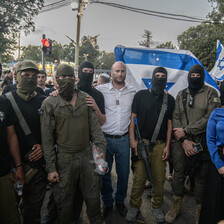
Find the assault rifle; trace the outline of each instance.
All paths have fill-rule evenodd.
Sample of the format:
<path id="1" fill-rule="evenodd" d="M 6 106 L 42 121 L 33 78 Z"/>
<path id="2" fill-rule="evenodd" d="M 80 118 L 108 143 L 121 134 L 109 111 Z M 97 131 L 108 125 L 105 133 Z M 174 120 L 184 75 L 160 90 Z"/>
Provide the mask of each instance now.
<path id="1" fill-rule="evenodd" d="M 145 161 L 144 162 L 147 174 L 147 178 L 150 183 L 152 178 L 152 177 L 149 164 L 148 157 L 146 151 L 145 144 L 142 139 L 140 133 L 139 128 L 137 122 L 135 125 L 135 132 L 137 139 L 138 143 L 137 148 L 138 153 L 138 157 L 141 161 L 141 159 Z"/>

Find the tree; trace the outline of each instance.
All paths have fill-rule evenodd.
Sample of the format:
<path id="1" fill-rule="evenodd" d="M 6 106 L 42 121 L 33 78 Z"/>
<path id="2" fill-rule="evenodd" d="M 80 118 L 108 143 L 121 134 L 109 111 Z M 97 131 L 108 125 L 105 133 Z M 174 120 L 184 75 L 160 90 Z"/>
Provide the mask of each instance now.
<path id="1" fill-rule="evenodd" d="M 7 54 L 5 53 L 7 52 L 11 52 L 14 47 L 15 47 L 15 34 L 20 31 L 23 30 L 27 33 L 29 33 L 32 29 L 32 31 L 35 29 L 33 19 L 34 15 L 37 15 L 39 10 L 41 9 L 44 3 L 44 0 L 25 0 L 21 1 L 15 0 L 1 0 L 0 9 L 0 61 L 1 59 L 1 55 Z M 10 41 L 6 40 L 10 37 L 9 36 L 11 37 Z M 7 42 L 7 45 L 3 44 Z"/>
<path id="2" fill-rule="evenodd" d="M 95 48 L 91 45 L 90 38 L 89 36 L 85 36 L 82 38 L 82 42 L 80 47 L 79 56 L 79 63 L 80 63 L 85 60 L 91 61 L 93 64 L 96 69 L 99 65 L 99 61 L 98 57 L 100 56 L 100 53 L 98 45 L 97 44 Z"/>
<path id="3" fill-rule="evenodd" d="M 71 42 L 67 45 L 63 45 L 63 50 L 62 59 L 67 62 L 74 62 L 75 60 L 75 47 L 73 43 Z"/>
<path id="4" fill-rule="evenodd" d="M 32 60 L 38 63 L 39 62 L 41 62 L 42 58 L 42 50 L 40 46 L 35 46 L 29 45 L 25 47 L 22 47 L 22 50 L 21 59 L 27 59 Z"/>
<path id="5" fill-rule="evenodd" d="M 112 65 L 115 61 L 115 54 L 112 52 L 108 53 L 104 51 L 103 50 L 101 57 L 99 61 L 100 61 L 100 63 L 99 68 L 104 69 L 109 69 L 113 66 Z"/>
<path id="6" fill-rule="evenodd" d="M 152 46 L 153 46 L 152 36 L 152 32 L 148 30 L 144 30 L 144 34 L 141 36 L 146 39 L 142 41 L 140 41 L 138 42 L 140 46 L 143 46 L 148 48 Z"/>
<path id="7" fill-rule="evenodd" d="M 176 49 L 176 48 L 171 41 L 167 42 L 161 44 L 156 47 L 157 48 L 161 48 L 172 49 Z"/>
<path id="8" fill-rule="evenodd" d="M 179 48 L 182 49 L 190 50 L 201 62 L 206 68 L 209 72 L 211 70 L 214 65 L 216 58 L 216 47 L 217 39 L 224 43 L 224 34 L 223 30 L 224 28 L 224 24 L 207 24 L 203 23 L 194 27 L 191 27 L 178 36 L 178 40 Z"/>

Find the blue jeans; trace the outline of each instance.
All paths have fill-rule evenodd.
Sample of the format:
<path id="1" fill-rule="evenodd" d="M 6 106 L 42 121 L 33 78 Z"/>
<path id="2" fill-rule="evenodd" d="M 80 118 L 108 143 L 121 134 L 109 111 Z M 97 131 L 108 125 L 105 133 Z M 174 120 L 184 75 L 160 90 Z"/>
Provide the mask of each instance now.
<path id="1" fill-rule="evenodd" d="M 128 183 L 129 172 L 130 160 L 130 150 L 129 135 L 126 135 L 120 138 L 113 138 L 105 137 L 107 141 L 107 146 L 106 161 L 108 162 L 109 172 L 102 176 L 102 191 L 101 189 L 102 198 L 105 207 L 109 206 L 113 206 L 114 199 L 112 193 L 113 195 L 113 191 L 111 177 L 111 172 L 113 161 L 113 155 L 115 155 L 116 168 L 117 178 L 117 190 L 115 194 L 115 202 L 118 203 L 123 203 L 125 198 L 126 198 Z"/>

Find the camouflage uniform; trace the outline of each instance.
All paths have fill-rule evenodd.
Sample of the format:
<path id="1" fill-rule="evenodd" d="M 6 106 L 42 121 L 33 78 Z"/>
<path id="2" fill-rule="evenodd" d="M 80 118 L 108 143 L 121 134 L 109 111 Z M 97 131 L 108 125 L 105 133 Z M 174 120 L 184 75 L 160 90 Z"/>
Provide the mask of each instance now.
<path id="1" fill-rule="evenodd" d="M 194 97 L 193 107 L 189 107 L 190 95 L 189 89 L 186 90 L 187 94 L 186 110 L 189 122 L 187 126 L 187 121 L 183 105 L 182 98 L 182 94 L 183 90 L 179 92 L 176 98 L 176 102 L 175 109 L 173 116 L 173 128 L 184 127 L 188 130 L 188 134 L 186 138 L 194 142 L 199 143 L 201 136 L 206 130 L 207 122 L 212 111 L 219 105 L 219 101 L 218 96 L 216 90 L 208 86 L 204 85 L 198 92 Z M 174 194 L 183 198 L 185 190 L 184 186 L 185 178 L 185 172 L 187 168 L 190 157 L 187 157 L 184 152 L 181 142 L 176 141 L 174 145 L 173 156 L 173 162 L 175 175 L 172 187 Z M 196 204 L 202 204 L 202 199 L 204 191 L 205 181 L 206 176 L 209 163 L 209 155 L 208 151 L 205 147 L 203 152 L 201 152 L 199 158 L 201 161 L 200 167 L 196 170 L 195 177 L 195 196 Z"/>
<path id="2" fill-rule="evenodd" d="M 85 98 L 86 98 L 86 94 L 76 89 L 77 99 L 74 107 L 60 96 L 47 98 L 42 105 L 42 110 L 43 114 L 41 119 L 42 131 L 42 135 L 44 154 L 46 161 L 46 169 L 48 173 L 56 171 L 59 173 L 60 182 L 55 184 L 53 191 L 54 199 L 57 204 L 58 219 L 58 223 L 71 223 L 73 218 L 73 204 L 75 199 L 74 196 L 78 187 L 81 191 L 87 206 L 87 213 L 91 223 L 102 223 L 100 204 L 100 176 L 94 172 L 95 165 L 89 162 L 93 159 L 92 154 L 92 150 L 90 145 L 90 141 L 97 145 L 102 153 L 106 153 L 106 143 L 97 118 L 93 110 L 87 106 Z M 58 152 L 55 155 L 54 147 L 55 141 L 56 143 Z"/>

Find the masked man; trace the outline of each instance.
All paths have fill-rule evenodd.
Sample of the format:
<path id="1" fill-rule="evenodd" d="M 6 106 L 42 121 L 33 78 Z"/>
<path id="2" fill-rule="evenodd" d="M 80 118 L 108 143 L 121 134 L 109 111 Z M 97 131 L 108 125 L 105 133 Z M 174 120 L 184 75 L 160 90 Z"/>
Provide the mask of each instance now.
<path id="1" fill-rule="evenodd" d="M 24 163 L 25 179 L 25 183 L 23 193 L 23 208 L 22 210 L 24 223 L 36 223 L 34 224 L 40 223 L 40 213 L 43 202 L 45 196 L 46 188 L 46 176 L 43 170 L 41 165 L 44 165 L 43 157 L 43 153 L 41 143 L 40 118 L 40 108 L 43 101 L 46 97 L 34 91 L 36 90 L 37 84 L 37 75 L 39 71 L 37 65 L 33 62 L 29 60 L 25 60 L 19 64 L 17 68 L 17 75 L 18 83 L 17 90 L 14 90 L 6 94 L 7 98 L 9 99 L 8 94 L 12 94 L 16 104 L 18 107 L 30 131 L 29 135 L 25 134 L 26 132 L 20 117 L 18 118 L 17 114 L 14 109 L 14 103 L 10 102 L 12 106 L 14 115 L 17 119 L 15 123 L 15 127 L 16 133 L 18 137 L 21 154 L 21 157 Z M 38 163 L 38 169 L 36 167 Z"/>
<path id="2" fill-rule="evenodd" d="M 163 185 L 165 181 L 165 175 L 166 161 L 169 156 L 169 150 L 171 142 L 172 128 L 172 116 L 175 104 L 174 98 L 171 95 L 163 93 L 166 86 L 167 76 L 167 72 L 165 68 L 161 67 L 157 67 L 153 72 L 152 79 L 152 88 L 148 90 L 141 90 L 135 94 L 132 106 L 131 123 L 129 128 L 130 138 L 130 147 L 135 150 L 135 155 L 138 155 L 137 146 L 138 143 L 135 138 L 135 118 L 137 118 L 140 134 L 145 144 L 146 153 L 149 154 L 149 159 L 152 176 L 153 193 L 151 201 L 152 211 L 156 222 L 164 222 L 164 216 L 161 207 L 163 203 Z M 141 159 L 134 162 L 134 175 L 133 184 L 130 201 L 130 208 L 126 216 L 126 220 L 129 221 L 134 222 L 139 211 L 142 201 L 142 195 L 144 191 L 145 183 L 147 176 L 144 161 Z M 152 150 L 148 150 L 150 142 L 156 128 L 163 102 L 166 96 L 168 99 L 165 106 L 165 113 L 157 135 L 156 141 Z"/>
<path id="3" fill-rule="evenodd" d="M 204 69 L 201 65 L 197 64 L 191 67 L 188 76 L 188 88 L 180 91 L 177 96 L 173 120 L 174 133 L 176 140 L 174 144 L 173 156 L 174 178 L 172 185 L 174 202 L 171 208 L 168 212 L 165 217 L 166 222 L 173 223 L 180 211 L 185 189 L 184 184 L 186 175 L 194 180 L 194 194 L 196 202 L 196 212 L 195 216 L 197 224 L 199 220 L 204 191 L 206 175 L 210 160 L 206 144 L 205 137 L 206 128 L 209 117 L 211 113 L 220 103 L 217 92 L 214 88 L 204 85 L 204 80 L 205 76 Z"/>
<path id="4" fill-rule="evenodd" d="M 100 148 L 100 158 L 105 157 L 106 143 L 97 118 L 92 108 L 87 106 L 86 101 L 86 94 L 74 88 L 75 80 L 74 69 L 66 64 L 62 64 L 58 66 L 56 73 L 56 78 L 59 88 L 59 95 L 55 97 L 48 97 L 44 102 L 42 106 L 42 134 L 44 153 L 46 161 L 46 169 L 48 173 L 48 180 L 55 184 L 53 191 L 54 199 L 57 205 L 58 223 L 70 223 L 73 221 L 74 203 L 77 189 L 81 190 L 82 195 L 87 206 L 87 214 L 91 223 L 102 223 L 100 204 L 100 182 L 99 177 L 94 171 L 94 164 L 89 162 L 93 159 L 90 141 Z M 54 148 L 56 142 L 58 152 L 56 156 Z"/>

